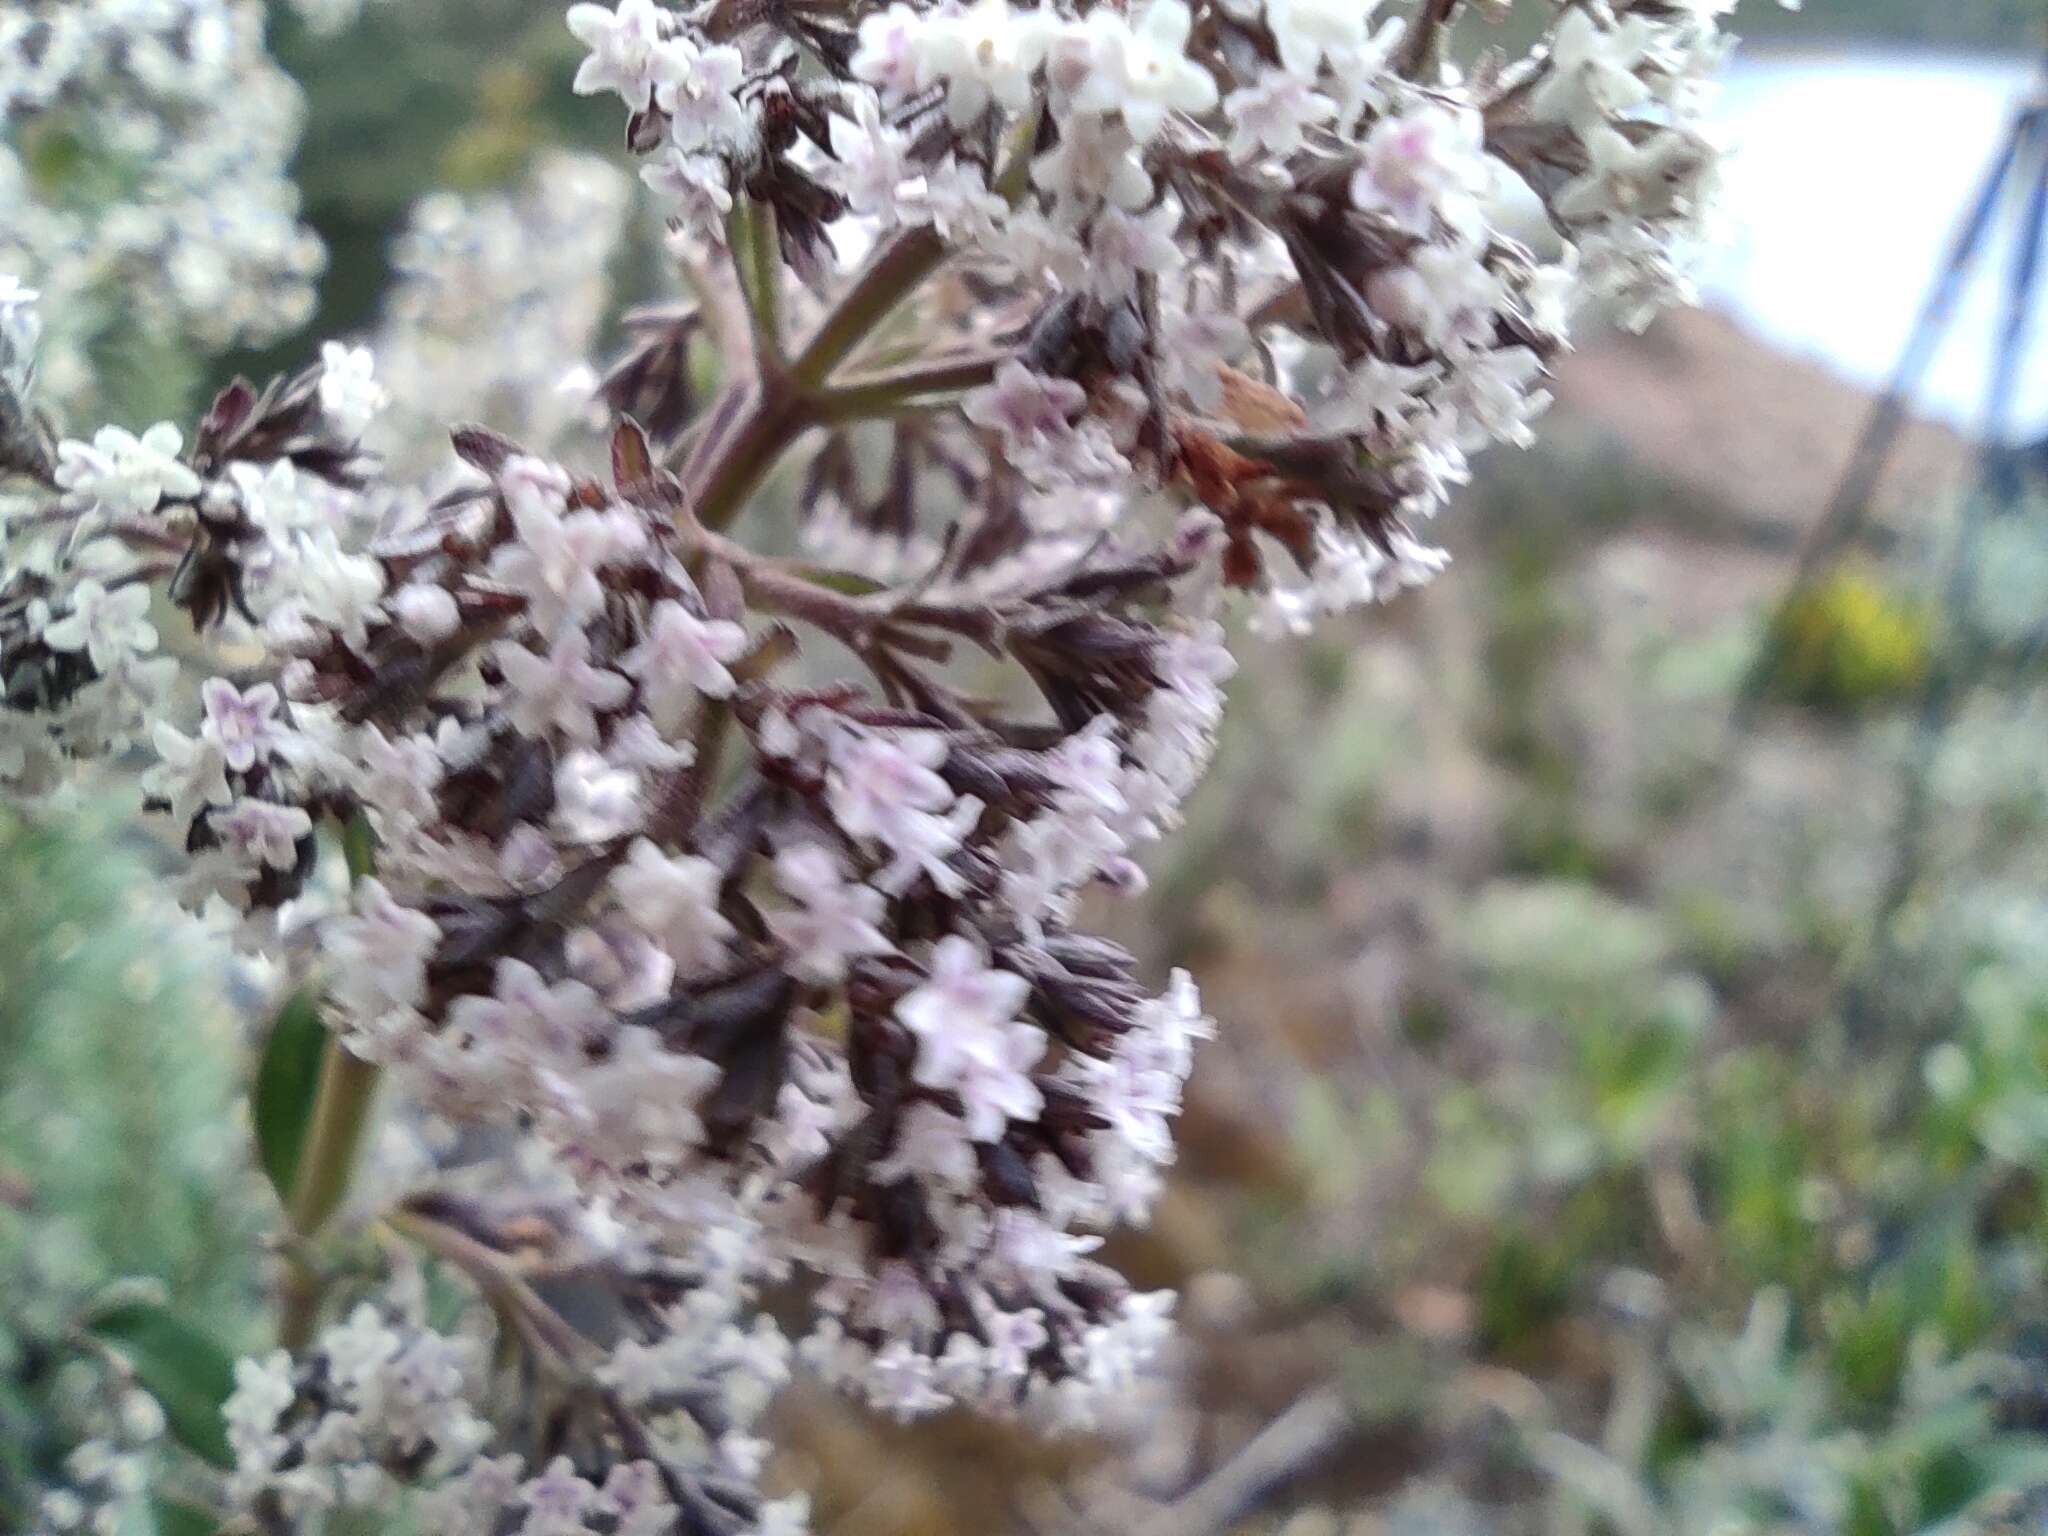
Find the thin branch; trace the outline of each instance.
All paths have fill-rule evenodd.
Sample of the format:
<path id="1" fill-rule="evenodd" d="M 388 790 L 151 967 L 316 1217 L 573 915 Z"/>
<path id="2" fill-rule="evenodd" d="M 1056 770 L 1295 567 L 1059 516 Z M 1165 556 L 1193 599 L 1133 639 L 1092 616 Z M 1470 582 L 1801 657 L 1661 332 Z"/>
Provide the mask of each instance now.
<path id="1" fill-rule="evenodd" d="M 1441 67 L 1449 26 L 1464 0 L 1425 0 L 1423 8 L 1410 23 L 1395 65 L 1398 73 L 1407 79 L 1424 83 Z"/>
<path id="2" fill-rule="evenodd" d="M 331 1032 L 324 1044 L 312 1118 L 286 1211 L 291 1232 L 302 1241 L 313 1237 L 344 1201 L 372 1112 L 379 1068 L 355 1055 Z M 286 1348 L 297 1350 L 311 1340 L 323 1289 L 319 1273 L 305 1260 L 290 1260 L 287 1265 L 280 1300 L 279 1338 Z"/>
<path id="3" fill-rule="evenodd" d="M 752 387 L 737 386 L 725 399 L 746 401 L 742 417 L 724 435 L 700 445 L 691 487 L 696 514 L 703 527 L 716 530 L 727 527 L 791 444 L 819 420 L 816 400 L 838 368 L 942 265 L 950 253 L 943 239 L 928 225 L 901 231 L 886 244 L 828 313 L 783 374 L 766 374 Z M 1014 128 L 1006 162 L 992 189 L 1013 202 L 1027 191 L 1038 113 L 1027 113 Z"/>
<path id="4" fill-rule="evenodd" d="M 519 1331 L 542 1362 L 580 1382 L 584 1380 L 593 1361 L 594 1347 L 538 1295 L 510 1259 L 459 1229 L 412 1208 L 401 1208 L 386 1217 L 391 1229 L 461 1270 Z"/>
<path id="5" fill-rule="evenodd" d="M 821 392 L 814 403 L 817 416 L 824 421 L 871 419 L 896 412 L 903 407 L 930 404 L 929 396 L 956 395 L 988 383 L 1013 353 L 1003 350 L 921 363 L 854 377 Z"/>
<path id="6" fill-rule="evenodd" d="M 775 214 L 769 204 L 747 199 L 736 204 L 732 214 L 729 248 L 749 316 L 757 372 L 764 378 L 780 373 L 785 366 L 779 260 Z"/>

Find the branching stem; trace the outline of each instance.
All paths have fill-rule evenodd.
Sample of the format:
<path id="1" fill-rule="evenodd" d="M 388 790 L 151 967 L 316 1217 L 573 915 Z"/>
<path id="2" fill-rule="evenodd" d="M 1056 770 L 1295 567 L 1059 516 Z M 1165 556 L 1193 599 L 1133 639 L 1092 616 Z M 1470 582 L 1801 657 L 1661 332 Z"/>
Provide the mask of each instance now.
<path id="1" fill-rule="evenodd" d="M 949 253 L 945 242 L 934 228 L 923 225 L 899 231 L 881 248 L 784 369 L 761 368 L 735 423 L 704 446 L 703 467 L 690 487 L 697 518 L 707 530 L 727 528 L 792 442 L 813 425 L 871 414 L 889 414 L 919 393 L 864 395 L 881 381 L 872 378 L 849 386 L 864 403 L 858 408 L 829 386 L 832 376 L 940 266 Z M 1038 115 L 1031 113 L 1020 123 L 992 189 L 1014 202 L 1025 191 Z M 759 247 L 759 227 L 768 224 L 768 244 L 751 259 L 735 254 L 736 265 L 766 267 L 751 282 L 750 304 L 759 330 L 759 294 L 772 289 L 776 258 L 772 223 L 755 207 L 743 233 L 749 245 Z M 973 387 L 982 358 L 955 387 Z M 943 381 L 921 391 L 935 394 L 949 387 Z"/>

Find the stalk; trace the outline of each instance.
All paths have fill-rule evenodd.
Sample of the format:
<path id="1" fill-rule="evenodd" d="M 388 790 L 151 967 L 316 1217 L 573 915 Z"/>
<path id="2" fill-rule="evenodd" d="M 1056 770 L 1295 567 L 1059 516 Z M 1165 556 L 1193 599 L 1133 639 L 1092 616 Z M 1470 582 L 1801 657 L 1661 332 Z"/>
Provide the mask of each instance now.
<path id="1" fill-rule="evenodd" d="M 379 1069 L 356 1056 L 331 1034 L 324 1047 L 312 1121 L 287 1208 L 287 1219 L 293 1241 L 281 1294 L 279 1336 L 285 1347 L 297 1351 L 310 1341 L 325 1283 L 305 1249 L 345 1199 L 373 1109 Z"/>
<path id="2" fill-rule="evenodd" d="M 784 373 L 764 368 L 740 419 L 711 447 L 710 461 L 692 497 L 700 526 L 716 531 L 728 527 L 789 446 L 806 429 L 823 421 L 867 414 L 828 388 L 832 375 L 946 260 L 949 248 L 931 226 L 920 226 L 898 232 L 880 251 L 818 326 Z M 1027 188 L 1038 115 L 1032 111 L 1013 130 L 1006 162 L 991 189 L 1014 203 Z M 862 403 L 884 413 L 910 396 Z M 773 267 L 773 247 L 750 242 L 754 253 Z"/>
<path id="3" fill-rule="evenodd" d="M 310 1252 L 313 1238 L 344 1202 L 374 1110 L 379 1068 L 350 1052 L 331 1032 L 324 1042 L 312 1118 L 285 1207 L 290 1240 L 280 1298 L 279 1341 L 295 1352 L 310 1343 L 325 1284 Z M 342 845 L 352 882 L 368 877 L 374 866 L 374 838 L 360 813 L 342 828 Z"/>
<path id="4" fill-rule="evenodd" d="M 947 254 L 944 244 L 928 226 L 901 233 L 873 262 L 825 319 L 783 375 L 764 370 L 747 409 L 718 450 L 695 497 L 696 515 L 703 526 L 716 530 L 729 525 L 792 441 L 816 421 L 815 396 L 836 368 L 937 268 Z"/>

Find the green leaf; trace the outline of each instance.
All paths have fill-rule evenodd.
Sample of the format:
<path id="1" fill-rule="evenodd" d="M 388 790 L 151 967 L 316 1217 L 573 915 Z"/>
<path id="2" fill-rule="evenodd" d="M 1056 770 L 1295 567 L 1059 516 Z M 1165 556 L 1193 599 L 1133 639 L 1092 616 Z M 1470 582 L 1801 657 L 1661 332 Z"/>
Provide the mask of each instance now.
<path id="1" fill-rule="evenodd" d="M 252 1116 L 260 1162 L 282 1201 L 288 1201 L 313 1115 L 325 1037 L 316 995 L 304 989 L 290 997 L 278 1014 L 256 1075 L 252 1096 Z"/>
<path id="2" fill-rule="evenodd" d="M 375 864 L 376 839 L 365 815 L 358 810 L 345 824 L 342 830 L 342 841 L 346 866 L 352 882 L 360 881 L 374 874 Z"/>
<path id="3" fill-rule="evenodd" d="M 152 1501 L 151 1512 L 157 1536 L 214 1536 L 220 1527 L 221 1521 L 212 1513 L 187 1504 L 158 1499 Z"/>
<path id="4" fill-rule="evenodd" d="M 131 1365 L 139 1382 L 159 1400 L 172 1435 L 194 1453 L 215 1466 L 232 1466 L 221 1409 L 233 1387 L 233 1357 L 217 1341 L 167 1308 L 148 1302 L 119 1303 L 88 1317 L 83 1331 L 113 1347 Z"/>

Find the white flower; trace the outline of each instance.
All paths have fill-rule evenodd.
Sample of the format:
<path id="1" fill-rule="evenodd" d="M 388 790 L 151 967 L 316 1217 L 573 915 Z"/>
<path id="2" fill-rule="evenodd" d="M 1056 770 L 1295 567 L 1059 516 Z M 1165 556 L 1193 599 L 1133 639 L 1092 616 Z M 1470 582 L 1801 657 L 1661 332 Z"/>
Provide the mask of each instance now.
<path id="1" fill-rule="evenodd" d="M 894 224 L 899 214 L 899 195 L 903 185 L 912 175 L 907 135 L 883 121 L 874 100 L 863 93 L 856 101 L 854 119 L 835 114 L 830 120 L 829 133 L 833 158 L 821 168 L 820 179 L 841 193 L 852 213 Z"/>
<path id="2" fill-rule="evenodd" d="M 264 681 L 241 691 L 223 677 L 204 680 L 200 690 L 204 714 L 202 737 L 217 748 L 228 768 L 241 774 L 249 771 L 261 757 L 268 757 L 276 750 L 282 734 L 275 716 L 281 700 L 275 685 Z"/>
<path id="3" fill-rule="evenodd" d="M 366 1025 L 396 1010 L 414 1007 L 424 991 L 427 964 L 442 939 L 439 927 L 430 916 L 395 900 L 384 885 L 372 877 L 357 881 L 351 892 L 351 914 L 326 927 L 322 944 L 329 960 L 328 993 L 333 1002 L 349 1019 Z"/>
<path id="4" fill-rule="evenodd" d="M 1023 977 L 987 966 L 982 950 L 972 939 L 950 934 L 934 947 L 927 981 L 898 1001 L 894 1014 L 919 1042 L 913 1076 L 924 1086 L 953 1090 L 961 1101 L 969 1136 L 978 1141 L 996 1140 L 1009 1120 L 1035 1120 L 1043 1106 L 1042 1094 L 1027 1072 L 1043 1055 L 1047 1037 L 1041 1028 L 1015 1020 L 1031 989 Z"/>
<path id="5" fill-rule="evenodd" d="M 955 798 L 951 789 L 935 771 L 949 751 L 942 734 L 922 731 L 879 732 L 847 725 L 831 738 L 827 781 L 828 801 L 842 830 L 854 837 L 875 841 L 892 855 L 891 863 L 873 881 L 884 892 L 899 893 L 924 874 L 943 891 L 957 891 L 959 881 L 946 862 L 979 817 L 981 803 L 972 797 Z"/>
<path id="6" fill-rule="evenodd" d="M 1037 374 L 1021 361 L 1013 359 L 1002 364 L 992 382 L 969 393 L 962 399 L 961 410 L 970 422 L 997 433 L 1007 456 L 1026 466 L 1053 456 L 1072 435 L 1071 420 L 1084 406 L 1087 392 L 1074 381 Z"/>
<path id="7" fill-rule="evenodd" d="M 573 841 L 585 843 L 605 842 L 639 826 L 644 816 L 640 778 L 633 770 L 616 766 L 598 752 L 580 749 L 566 753 L 556 765 L 554 823 Z"/>
<path id="8" fill-rule="evenodd" d="M 1156 207 L 1138 215 L 1114 207 L 1106 208 L 1097 218 L 1087 246 L 1090 262 L 1086 277 L 1088 289 L 1107 304 L 1119 301 L 1134 291 L 1141 275 L 1171 273 L 1186 259 L 1178 239 L 1182 210 L 1170 197 Z"/>
<path id="9" fill-rule="evenodd" d="M 436 812 L 435 792 L 444 775 L 444 765 L 431 737 L 401 734 L 393 740 L 372 723 L 359 727 L 353 739 L 354 787 L 375 821 L 380 834 L 393 837 L 408 826 L 432 820 Z"/>
<path id="10" fill-rule="evenodd" d="M 778 883 L 800 906 L 769 915 L 770 928 L 787 951 L 788 962 L 799 977 L 825 983 L 842 979 L 850 958 L 890 953 L 894 947 L 878 925 L 884 919 L 886 902 L 882 893 L 866 885 L 846 879 L 840 861 L 818 843 L 805 843 L 783 849 L 774 860 Z"/>
<path id="11" fill-rule="evenodd" d="M 359 438 L 376 414 L 388 403 L 388 395 L 375 378 L 375 359 L 368 347 L 351 347 L 330 340 L 322 346 L 322 368 L 318 389 L 321 410 L 344 438 Z"/>
<path id="12" fill-rule="evenodd" d="M 391 596 L 389 604 L 393 616 L 408 636 L 424 645 L 436 645 L 452 636 L 460 626 L 460 613 L 456 599 L 445 587 L 426 582 L 412 582 Z"/>
<path id="13" fill-rule="evenodd" d="M 724 44 L 698 49 L 678 42 L 680 67 L 655 87 L 656 101 L 670 117 L 670 137 L 675 148 L 687 154 L 728 151 L 743 143 L 749 134 L 750 121 L 736 94 L 745 76 L 744 61 L 739 49 Z"/>
<path id="14" fill-rule="evenodd" d="M 763 1503 L 758 1510 L 755 1524 L 748 1536 L 806 1536 L 810 1529 L 810 1500 L 808 1494 L 798 1494 Z"/>
<path id="15" fill-rule="evenodd" d="M 1381 119 L 1363 141 L 1361 165 L 1351 184 L 1352 204 L 1360 210 L 1384 212 L 1405 230 L 1427 236 L 1438 216 L 1462 231 L 1477 217 L 1469 199 L 1484 182 L 1482 127 L 1478 114 L 1425 104 L 1401 115 Z"/>
<path id="16" fill-rule="evenodd" d="M 521 1496 L 526 1508 L 526 1516 L 519 1528 L 522 1536 L 584 1536 L 588 1529 L 584 1515 L 594 1512 L 599 1502 L 599 1489 L 576 1474 L 568 1457 L 563 1456 L 555 1459 L 542 1474 L 524 1485 Z M 624 0 L 621 10 L 632 0 Z"/>
<path id="17" fill-rule="evenodd" d="M 902 215 L 906 222 L 928 222 L 948 242 L 985 246 L 993 242 L 1008 209 L 1003 199 L 989 189 L 983 171 L 971 162 L 949 153 L 936 167 L 905 185 Z"/>
<path id="18" fill-rule="evenodd" d="M 492 652 L 508 687 L 507 715 L 518 729 L 537 738 L 556 730 L 572 741 L 591 745 L 597 741 L 596 714 L 622 705 L 633 690 L 630 682 L 616 672 L 590 664 L 588 635 L 581 628 L 570 628 L 560 635 L 549 654 L 539 655 L 514 642 L 501 642 Z"/>
<path id="19" fill-rule="evenodd" d="M 261 1459 L 274 1440 L 274 1432 L 280 1418 L 296 1399 L 292 1378 L 293 1361 L 289 1353 L 280 1348 L 263 1357 L 244 1357 L 234 1362 L 234 1389 L 221 1409 L 230 1443 L 236 1448 L 238 1460 L 248 1461 Z"/>
<path id="20" fill-rule="evenodd" d="M 172 423 L 161 422 L 149 428 L 139 437 L 113 425 L 100 428 L 90 444 L 70 440 L 60 445 L 56 479 L 59 486 L 95 503 L 112 516 L 138 516 L 154 510 L 163 499 L 187 499 L 198 496 L 203 485 L 198 476 L 177 457 L 182 448 L 182 435 Z"/>
<path id="21" fill-rule="evenodd" d="M 274 633 L 291 636 L 294 623 L 323 625 L 338 631 L 354 643 L 360 643 L 366 621 L 384 590 L 383 569 L 374 558 L 344 552 L 331 528 L 315 537 L 298 539 L 283 558 L 283 602 L 265 620 Z"/>
<path id="22" fill-rule="evenodd" d="M 912 35 L 911 46 L 918 52 L 919 78 L 945 82 L 949 117 L 956 128 L 970 125 L 994 105 L 1011 112 L 1022 110 L 1030 101 L 1032 76 L 1041 62 L 1052 35 L 1052 22 L 1044 11 L 1016 11 L 1007 0 L 977 0 L 972 7 L 957 13 L 925 13 Z"/>
<path id="23" fill-rule="evenodd" d="M 166 721 L 158 719 L 153 728 L 153 738 L 160 761 L 142 775 L 141 787 L 146 798 L 167 801 L 172 819 L 180 828 L 188 826 L 200 809 L 208 805 L 226 805 L 234 798 L 226 778 L 226 764 L 217 745 L 207 739 L 183 736 Z"/>
<path id="24" fill-rule="evenodd" d="M 961 1119 L 934 1103 L 922 1100 L 910 1104 L 896 1122 L 893 1146 L 871 1167 L 874 1180 L 882 1186 L 912 1176 L 940 1188 L 964 1191 L 974 1187 L 980 1176 L 979 1164 L 965 1126 Z"/>
<path id="25" fill-rule="evenodd" d="M 888 1344 L 869 1364 L 862 1376 L 870 1406 L 902 1421 L 945 1408 L 950 1400 L 935 1387 L 936 1366 L 930 1357 L 899 1339 Z"/>
<path id="26" fill-rule="evenodd" d="M 1134 139 L 1124 123 L 1110 118 L 1076 117 L 1067 124 L 1056 147 L 1032 161 L 1032 183 L 1066 202 L 1085 203 L 1099 198 L 1129 212 L 1150 202 L 1153 186 Z"/>
<path id="27" fill-rule="evenodd" d="M 136 654 L 153 651 L 158 643 L 158 633 L 146 617 L 150 604 L 149 587 L 137 582 L 108 591 L 99 581 L 86 577 L 73 589 L 68 614 L 44 628 L 42 639 L 53 650 L 70 652 L 85 651 L 96 670 L 105 675 Z"/>
<path id="28" fill-rule="evenodd" d="M 35 290 L 24 287 L 14 275 L 0 273 L 0 380 L 17 394 L 26 394 L 33 381 L 35 354 L 41 333 L 40 319 L 36 307 L 40 294 Z"/>
<path id="29" fill-rule="evenodd" d="M 1584 134 L 1589 166 L 1583 173 L 1560 188 L 1552 203 L 1558 217 L 1574 224 L 1589 223 L 1608 217 L 1629 220 L 1662 218 L 1684 207 L 1697 196 L 1710 162 L 1694 142 L 1677 132 L 1647 132 L 1639 144 L 1614 127 L 1602 123 Z"/>
<path id="30" fill-rule="evenodd" d="M 913 95 L 925 85 L 920 34 L 926 22 L 923 15 L 901 0 L 896 0 L 885 10 L 862 16 L 857 33 L 858 44 L 849 64 L 854 77 L 874 85 L 889 102 L 901 101 Z"/>
<path id="31" fill-rule="evenodd" d="M 736 685 L 728 666 L 745 654 L 748 642 L 744 627 L 733 621 L 701 618 L 681 602 L 670 599 L 656 603 L 651 611 L 646 635 L 638 645 L 620 657 L 620 666 L 640 681 L 650 714 L 659 728 L 670 732 L 680 727 L 700 693 L 715 698 L 730 697 Z"/>
<path id="32" fill-rule="evenodd" d="M 355 1395 L 372 1382 L 401 1351 L 402 1340 L 373 1305 L 359 1303 L 343 1321 L 327 1328 L 320 1337 L 320 1347 L 327 1360 L 329 1373 L 344 1392 Z"/>
<path id="33" fill-rule="evenodd" d="M 1415 248 L 1406 267 L 1387 267 L 1374 272 L 1366 283 L 1366 299 L 1376 313 L 1389 323 L 1414 333 L 1428 346 L 1457 355 L 1490 340 L 1493 318 L 1502 298 L 1501 284 L 1473 251 L 1459 246 L 1430 243 Z"/>
<path id="34" fill-rule="evenodd" d="M 604 1506 L 618 1521 L 614 1536 L 662 1536 L 676 1525 L 678 1512 L 668 1500 L 659 1473 L 652 1463 L 644 1460 L 613 1465 L 602 1490 Z"/>
<path id="35" fill-rule="evenodd" d="M 1029 995 L 1030 985 L 1022 976 L 990 967 L 982 948 L 971 939 L 957 934 L 944 937 L 934 946 L 927 969 L 927 980 L 896 1003 L 896 1014 L 920 1041 L 920 1067 L 942 1078 L 951 1076 L 956 1057 L 973 1043 L 973 1038 L 1012 1023 Z"/>
<path id="36" fill-rule="evenodd" d="M 721 964 L 736 930 L 718 908 L 721 880 L 718 868 L 705 859 L 688 855 L 668 856 L 650 840 L 638 839 L 611 878 L 612 890 L 627 918 L 654 939 L 686 975 L 708 972 Z"/>
<path id="37" fill-rule="evenodd" d="M 1019 1379 L 1027 1373 L 1032 1355 L 1050 1337 L 1043 1323 L 1043 1313 L 1037 1308 L 1026 1308 L 1017 1312 L 1005 1312 L 984 1301 L 976 1309 L 976 1315 L 986 1339 L 985 1364 L 992 1375 L 1004 1379 Z"/>
<path id="38" fill-rule="evenodd" d="M 992 1264 L 1010 1272 L 1030 1286 L 1057 1282 L 1069 1273 L 1075 1259 L 1100 1247 L 1103 1240 L 1099 1235 L 1070 1233 L 1048 1221 L 1043 1215 L 1025 1208 L 1007 1208 L 997 1211 L 991 1232 L 990 1257 Z"/>
<path id="39" fill-rule="evenodd" d="M 580 621 L 595 615 L 605 599 L 600 570 L 638 554 L 647 542 L 644 528 L 631 513 L 619 509 L 566 511 L 552 467 L 514 460 L 500 480 L 518 539 L 494 552 L 489 568 L 492 577 L 528 598 L 530 620 L 542 634 L 551 634 L 566 621 Z"/>
<path id="40" fill-rule="evenodd" d="M 531 1065 L 569 1062 L 609 1019 L 598 997 L 587 985 L 571 979 L 549 985 L 534 968 L 518 960 L 501 959 L 494 971 L 492 994 L 459 997 L 448 1009 L 448 1029 L 476 1051 L 510 1064 Z"/>
<path id="41" fill-rule="evenodd" d="M 1350 55 L 1365 48 L 1369 22 L 1379 0 L 1266 0 L 1266 19 L 1278 45 L 1283 65 L 1306 81 L 1314 81 L 1324 62 L 1340 69 Z"/>
<path id="42" fill-rule="evenodd" d="M 733 200 L 726 164 L 716 156 L 689 153 L 671 144 L 641 168 L 641 179 L 650 189 L 676 205 L 676 214 L 688 230 L 724 241 L 724 217 L 732 210 Z"/>
<path id="43" fill-rule="evenodd" d="M 228 466 L 228 475 L 242 508 L 251 521 L 275 534 L 285 534 L 319 525 L 322 511 L 319 501 L 300 484 L 296 468 L 289 459 L 280 459 L 263 466 L 239 461 Z"/>
<path id="44" fill-rule="evenodd" d="M 1333 99 L 1315 90 L 1298 75 L 1285 70 L 1267 69 L 1252 83 L 1229 93 L 1222 106 L 1233 127 L 1229 148 L 1232 157 L 1244 163 L 1264 155 L 1284 159 L 1301 148 L 1305 129 L 1330 121 L 1338 109 Z"/>
<path id="45" fill-rule="evenodd" d="M 1118 26 L 1111 55 L 1113 67 L 1095 71 L 1072 98 L 1075 109 L 1095 112 L 1118 111 L 1132 136 L 1142 145 L 1156 137 L 1170 112 L 1203 113 L 1215 105 L 1219 96 L 1213 77 L 1185 54 L 1193 19 L 1183 0 L 1153 0 L 1132 20 Z M 1108 16 L 1113 13 L 1095 12 L 1089 17 Z"/>
<path id="46" fill-rule="evenodd" d="M 1323 430 L 1372 434 L 1382 433 L 1414 414 L 1424 403 L 1424 392 L 1442 377 L 1442 364 L 1433 361 L 1414 367 L 1401 366 L 1369 353 L 1340 378 L 1337 389 L 1316 411 L 1315 420 Z"/>
<path id="47" fill-rule="evenodd" d="M 1548 70 L 1530 98 L 1531 111 L 1537 116 L 1591 127 L 1626 113 L 1650 100 L 1651 90 L 1637 74 L 1660 34 L 1656 24 L 1632 15 L 1611 28 L 1602 26 L 1587 8 L 1574 7 L 1561 18 L 1549 46 Z"/>
<path id="48" fill-rule="evenodd" d="M 294 868 L 298 858 L 297 844 L 311 833 L 311 818 L 304 809 L 256 799 L 242 799 L 210 819 L 209 825 L 227 849 L 256 866 L 287 870 Z"/>
<path id="49" fill-rule="evenodd" d="M 675 78 L 688 59 L 687 44 L 682 49 L 664 41 L 662 23 L 668 11 L 649 0 L 620 0 L 615 11 L 593 3 L 572 4 L 565 15 L 568 29 L 590 52 L 575 74 L 572 89 L 582 95 L 614 91 L 634 111 L 647 109 L 656 85 Z"/>

